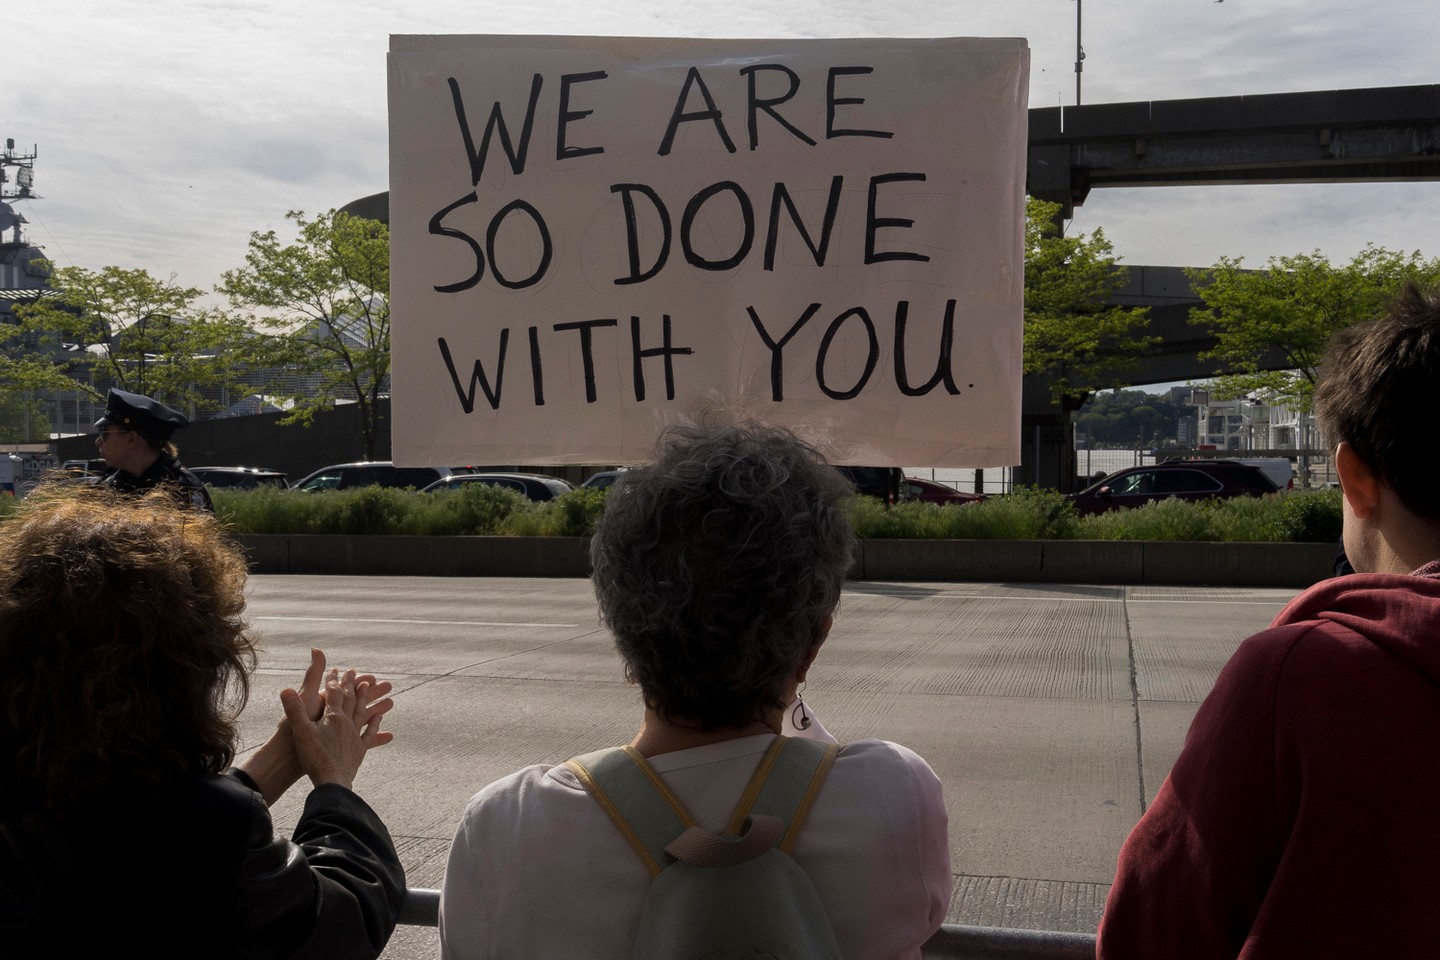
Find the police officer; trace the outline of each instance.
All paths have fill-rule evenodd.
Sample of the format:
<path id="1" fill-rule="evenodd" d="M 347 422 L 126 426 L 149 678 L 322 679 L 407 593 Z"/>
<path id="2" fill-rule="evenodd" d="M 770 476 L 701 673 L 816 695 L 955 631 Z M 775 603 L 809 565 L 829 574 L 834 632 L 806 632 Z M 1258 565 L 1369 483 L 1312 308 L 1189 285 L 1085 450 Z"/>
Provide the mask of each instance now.
<path id="1" fill-rule="evenodd" d="M 174 445 L 168 442 L 175 430 L 189 425 L 188 418 L 156 400 L 137 394 L 112 388 L 108 391 L 105 414 L 96 422 L 96 445 L 109 470 L 100 479 L 101 483 L 121 492 L 145 491 L 161 484 L 169 484 L 182 505 L 214 512 L 211 498 L 204 484 L 179 462 Z"/>

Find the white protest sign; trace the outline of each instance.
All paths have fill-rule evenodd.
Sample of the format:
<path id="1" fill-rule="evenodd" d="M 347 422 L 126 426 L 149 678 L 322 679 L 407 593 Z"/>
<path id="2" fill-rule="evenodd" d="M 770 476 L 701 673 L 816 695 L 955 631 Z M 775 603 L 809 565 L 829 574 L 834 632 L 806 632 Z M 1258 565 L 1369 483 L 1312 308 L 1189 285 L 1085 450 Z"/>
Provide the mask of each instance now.
<path id="1" fill-rule="evenodd" d="M 1019 462 L 1024 175 L 1029 50 L 1022 39 L 709 40 L 531 37 L 395 36 L 389 60 L 393 457 L 402 464 L 608 464 L 647 459 L 659 429 L 705 402 L 795 429 L 838 463 L 992 467 Z"/>

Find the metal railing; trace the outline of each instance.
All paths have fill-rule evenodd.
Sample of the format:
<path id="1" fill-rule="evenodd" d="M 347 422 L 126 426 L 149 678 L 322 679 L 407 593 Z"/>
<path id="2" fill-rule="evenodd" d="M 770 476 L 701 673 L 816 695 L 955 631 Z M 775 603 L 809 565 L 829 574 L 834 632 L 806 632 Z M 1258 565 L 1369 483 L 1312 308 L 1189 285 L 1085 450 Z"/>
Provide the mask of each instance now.
<path id="1" fill-rule="evenodd" d="M 1095 953 L 1095 935 L 1054 931 L 1042 931 L 946 924 L 925 945 L 923 953 L 926 960 L 1093 960 Z M 433 889 L 409 888 L 398 918 L 401 924 L 433 927 L 438 925 L 440 891 Z"/>

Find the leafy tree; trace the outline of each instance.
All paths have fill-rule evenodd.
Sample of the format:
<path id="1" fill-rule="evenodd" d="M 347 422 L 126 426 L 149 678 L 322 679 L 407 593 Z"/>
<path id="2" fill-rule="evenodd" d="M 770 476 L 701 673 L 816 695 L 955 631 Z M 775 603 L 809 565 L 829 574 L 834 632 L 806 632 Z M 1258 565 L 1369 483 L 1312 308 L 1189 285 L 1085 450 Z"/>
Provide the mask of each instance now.
<path id="1" fill-rule="evenodd" d="M 8 394 L 13 391 L 56 389 L 69 389 L 72 382 L 49 357 L 38 356 L 29 341 L 35 339 L 34 335 L 26 336 L 29 331 L 19 324 L 0 323 L 0 393 Z"/>
<path id="2" fill-rule="evenodd" d="M 15 308 L 21 324 L 15 331 L 32 349 L 10 355 L 5 370 L 27 388 L 76 390 L 98 396 L 94 383 L 112 383 L 120 388 L 151 396 L 181 410 L 214 407 L 205 394 L 235 384 L 246 362 L 244 344 L 248 332 L 239 318 L 225 311 L 200 305 L 201 291 L 154 277 L 146 271 L 109 266 L 96 271 L 80 267 L 51 268 L 53 295 Z"/>
<path id="3" fill-rule="evenodd" d="M 48 438 L 50 427 L 46 406 L 38 398 L 38 394 L 51 389 L 69 389 L 71 382 L 48 357 L 37 357 L 29 344 L 25 332 L 18 323 L 0 322 L 0 443 L 26 443 Z"/>
<path id="4" fill-rule="evenodd" d="M 48 440 L 51 429 L 47 406 L 36 397 L 32 389 L 7 387 L 0 390 L 0 443 L 27 443 Z M 0 362 L 0 377 L 8 377 L 10 368 L 7 364 Z"/>
<path id="5" fill-rule="evenodd" d="M 331 408 L 338 399 L 358 403 L 367 458 L 374 458 L 377 439 L 377 401 L 389 386 L 390 317 L 389 304 L 389 235 L 385 224 L 331 210 L 310 220 L 299 210 L 285 215 L 298 227 L 298 242 L 283 244 L 274 231 L 251 233 L 245 267 L 225 273 L 220 289 L 236 306 L 263 311 L 256 323 L 270 334 L 265 352 L 267 362 L 309 380 L 293 378 L 270 389 L 295 403 L 284 422 L 309 422 L 317 411 Z"/>
<path id="6" fill-rule="evenodd" d="M 1025 248 L 1024 373 L 1041 376 L 1050 386 L 1051 396 L 1061 408 L 1061 435 L 1069 437 L 1071 413 L 1080 407 L 1091 389 L 1118 385 L 1137 358 L 1159 340 L 1141 334 L 1148 321 L 1148 309 L 1113 306 L 1106 303 L 1126 282 L 1126 273 L 1113 256 L 1113 248 L 1098 228 L 1093 234 L 1063 235 L 1059 226 L 1059 204 L 1027 198 Z M 1059 488 L 1066 491 L 1074 485 L 1075 455 L 1067 439 L 1063 446 Z"/>
<path id="7" fill-rule="evenodd" d="M 1320 252 L 1271 258 L 1261 270 L 1243 270 L 1242 258 L 1223 258 L 1212 268 L 1186 271 L 1205 307 L 1192 310 L 1192 322 L 1207 328 L 1218 338 L 1217 347 L 1201 357 L 1221 361 L 1233 372 L 1221 376 L 1212 389 L 1217 397 L 1243 396 L 1259 390 L 1273 404 L 1309 411 L 1319 363 L 1332 333 L 1345 326 L 1379 315 L 1406 278 L 1431 283 L 1440 282 L 1440 259 L 1423 260 L 1417 251 L 1407 254 L 1369 245 L 1347 263 L 1335 266 Z M 1272 349 L 1281 352 L 1286 370 L 1261 369 Z"/>
<path id="8" fill-rule="evenodd" d="M 1091 389 L 1118 385 L 1135 360 L 1159 340 L 1141 334 L 1148 321 L 1148 309 L 1113 306 L 1106 303 L 1126 282 L 1126 272 L 1113 255 L 1113 248 L 1099 228 L 1091 234 L 1062 235 L 1057 219 L 1059 205 L 1029 197 L 1026 209 L 1025 256 L 1024 372 L 1043 376 L 1050 384 L 1053 398 L 1067 411 L 1077 409 Z"/>

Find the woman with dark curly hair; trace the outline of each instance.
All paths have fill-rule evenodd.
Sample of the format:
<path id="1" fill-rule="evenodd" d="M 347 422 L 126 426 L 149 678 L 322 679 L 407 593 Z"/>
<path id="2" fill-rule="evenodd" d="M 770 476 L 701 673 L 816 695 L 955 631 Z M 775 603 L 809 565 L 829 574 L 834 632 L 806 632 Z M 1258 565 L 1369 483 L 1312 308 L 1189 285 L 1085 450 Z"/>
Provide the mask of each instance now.
<path id="1" fill-rule="evenodd" d="M 284 716 L 272 738 L 232 770 L 237 738 L 235 719 L 247 696 L 256 651 L 243 623 L 245 559 L 208 514 L 181 510 L 163 490 L 128 500 L 102 488 L 37 490 L 0 528 L 0 834 L 0 942 L 6 955 L 104 956 L 122 944 L 148 957 L 375 957 L 390 936 L 404 891 L 404 876 L 385 826 L 350 787 L 366 751 L 391 739 L 378 728 L 391 685 L 326 668 L 317 650 L 300 688 L 281 693 Z M 314 784 L 292 842 L 274 836 L 267 808 L 304 773 Z"/>
<path id="2" fill-rule="evenodd" d="M 813 449 L 785 430 L 711 419 L 697 426 L 672 426 L 662 435 L 654 464 L 626 472 L 612 489 L 592 543 L 593 581 L 603 621 L 613 633 L 627 679 L 639 686 L 645 713 L 630 745 L 588 754 L 560 766 L 532 765 L 483 789 L 468 805 L 451 850 L 441 898 L 441 945 L 443 958 L 628 957 L 649 934 L 647 902 L 653 879 L 677 860 L 692 862 L 662 831 L 667 804 L 682 824 L 724 836 L 719 845 L 744 842 L 753 858 L 779 850 L 794 858 L 813 887 L 840 957 L 915 958 L 946 915 L 951 883 L 945 813 L 939 781 L 920 756 L 896 744 L 867 739 L 840 746 L 824 732 L 798 694 L 826 638 L 856 543 L 841 504 L 854 490 Z M 779 771 L 805 789 L 775 840 L 750 845 L 744 816 L 756 823 Z M 632 795 L 660 796 L 661 827 L 633 814 Z"/>

